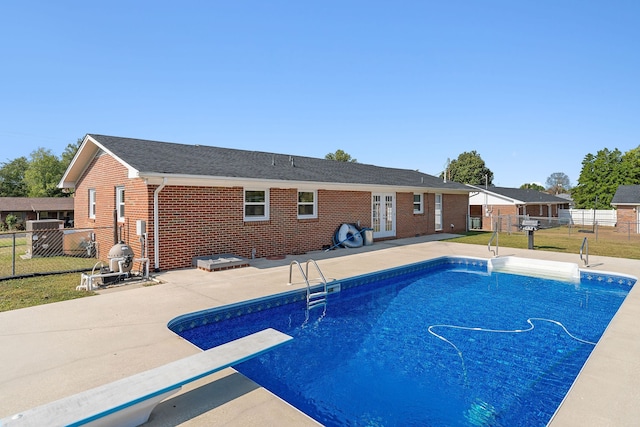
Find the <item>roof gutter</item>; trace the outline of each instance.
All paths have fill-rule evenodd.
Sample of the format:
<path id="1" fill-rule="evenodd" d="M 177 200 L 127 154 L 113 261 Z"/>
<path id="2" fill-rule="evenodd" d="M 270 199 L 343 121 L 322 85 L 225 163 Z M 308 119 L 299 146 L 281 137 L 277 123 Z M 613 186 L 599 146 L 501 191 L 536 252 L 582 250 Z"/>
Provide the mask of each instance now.
<path id="1" fill-rule="evenodd" d="M 167 177 L 163 177 L 163 181 L 154 191 L 154 199 L 153 204 L 154 213 L 153 211 L 154 219 L 154 271 L 157 272 L 159 271 L 159 211 L 159 194 L 166 185 L 167 181 Z"/>
<path id="2" fill-rule="evenodd" d="M 145 179 L 148 185 L 158 185 L 165 180 L 169 179 L 172 185 L 189 186 L 232 187 L 245 187 L 284 188 L 315 189 L 355 191 L 378 191 L 382 192 L 395 191 L 417 192 L 422 191 L 427 192 L 441 192 L 447 194 L 468 194 L 471 190 L 466 188 L 462 185 L 456 188 L 450 188 L 446 186 L 432 186 L 422 183 L 417 183 L 413 185 L 407 183 L 399 184 L 361 183 L 348 183 L 332 182 L 285 180 L 279 179 L 248 178 L 216 176 L 205 176 L 174 174 L 169 175 L 149 172 L 140 172 L 132 177 Z"/>

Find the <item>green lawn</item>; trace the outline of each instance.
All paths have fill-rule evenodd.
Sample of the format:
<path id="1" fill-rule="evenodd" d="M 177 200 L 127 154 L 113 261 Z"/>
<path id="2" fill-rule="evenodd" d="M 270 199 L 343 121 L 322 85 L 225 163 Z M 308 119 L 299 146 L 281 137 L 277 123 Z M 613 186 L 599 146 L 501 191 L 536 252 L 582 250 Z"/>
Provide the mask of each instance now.
<path id="1" fill-rule="evenodd" d="M 565 227 L 534 231 L 534 250 L 538 250 L 578 254 L 585 238 L 588 238 L 588 255 L 595 255 L 634 259 L 640 259 L 640 236 L 635 235 L 631 237 L 623 233 L 618 233 L 612 229 L 600 228 L 597 233 L 582 233 L 575 230 L 571 232 Z M 528 249 L 528 236 L 524 233 L 507 233 L 501 232 L 498 236 L 499 247 L 504 247 Z M 447 240 L 453 242 L 482 245 L 487 245 L 492 236 L 493 232 L 469 232 L 465 236 Z"/>
<path id="2" fill-rule="evenodd" d="M 27 242 L 26 237 L 15 238 L 15 256 L 13 247 L 14 241 L 13 237 L 2 237 L 0 241 L 0 277 L 15 276 L 37 275 L 34 277 L 28 277 L 0 281 L 0 312 L 49 303 L 95 295 L 95 292 L 76 291 L 76 287 L 80 281 L 80 272 L 57 274 L 38 275 L 60 271 L 91 270 L 98 260 L 94 258 L 86 258 L 65 256 L 37 257 L 30 258 L 22 257 L 27 251 Z"/>
<path id="3" fill-rule="evenodd" d="M 90 258 L 70 256 L 49 256 L 28 258 L 23 256 L 28 252 L 27 241 L 25 237 L 20 237 L 15 239 L 15 251 L 13 247 L 13 238 L 0 238 L 0 277 L 5 277 L 14 275 L 19 276 L 37 273 L 43 273 L 73 271 L 78 270 L 91 270 L 97 261 L 95 258 Z"/>
<path id="4" fill-rule="evenodd" d="M 24 278 L 0 281 L 0 312 L 44 304 L 79 298 L 95 295 L 95 292 L 79 291 L 75 289 L 78 285 L 80 281 L 80 273 L 68 273 Z"/>

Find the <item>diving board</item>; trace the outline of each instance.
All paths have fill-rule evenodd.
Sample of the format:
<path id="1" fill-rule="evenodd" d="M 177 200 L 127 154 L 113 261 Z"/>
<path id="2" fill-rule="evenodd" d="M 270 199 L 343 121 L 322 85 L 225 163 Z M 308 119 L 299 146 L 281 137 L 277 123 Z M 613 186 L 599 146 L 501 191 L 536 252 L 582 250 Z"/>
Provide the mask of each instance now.
<path id="1" fill-rule="evenodd" d="M 82 425 L 135 427 L 146 422 L 155 406 L 169 396 L 179 391 L 182 386 L 223 369 L 250 359 L 282 345 L 294 338 L 273 329 L 269 328 L 202 352 L 132 376 L 119 380 L 37 407 L 19 413 L 0 420 L 0 427 L 19 427 L 52 425 L 67 426 L 78 426 Z"/>

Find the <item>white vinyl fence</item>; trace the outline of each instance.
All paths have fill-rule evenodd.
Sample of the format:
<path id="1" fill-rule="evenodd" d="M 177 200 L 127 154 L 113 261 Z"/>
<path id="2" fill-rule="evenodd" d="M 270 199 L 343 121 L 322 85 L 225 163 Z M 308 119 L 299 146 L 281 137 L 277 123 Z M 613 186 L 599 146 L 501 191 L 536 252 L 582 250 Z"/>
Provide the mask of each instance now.
<path id="1" fill-rule="evenodd" d="M 617 210 L 610 210 L 578 209 L 561 209 L 558 213 L 559 219 L 573 225 L 593 225 L 596 223 L 601 226 L 615 226 L 617 222 Z"/>

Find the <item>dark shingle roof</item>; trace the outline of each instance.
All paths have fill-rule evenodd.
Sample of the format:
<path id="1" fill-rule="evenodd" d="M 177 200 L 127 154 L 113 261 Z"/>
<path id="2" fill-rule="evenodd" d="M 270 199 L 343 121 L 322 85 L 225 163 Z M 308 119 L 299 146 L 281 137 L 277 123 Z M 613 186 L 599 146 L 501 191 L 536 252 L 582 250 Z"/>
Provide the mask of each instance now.
<path id="1" fill-rule="evenodd" d="M 294 181 L 424 187 L 468 191 L 467 187 L 459 183 L 445 182 L 437 177 L 412 170 L 380 167 L 371 165 L 322 159 L 293 155 L 215 147 L 203 145 L 191 145 L 92 134 L 88 135 L 121 160 L 141 173 L 151 173 L 215 177 Z"/>
<path id="2" fill-rule="evenodd" d="M 45 197 L 39 198 L 17 197 L 0 197 L 0 211 L 9 212 L 28 212 L 51 211 L 70 211 L 74 210 L 74 199 L 71 197 Z"/>
<path id="3" fill-rule="evenodd" d="M 536 190 L 530 189 L 523 189 L 503 187 L 489 187 L 488 190 L 494 193 L 502 195 L 512 199 L 519 200 L 526 203 L 541 203 L 564 204 L 569 202 L 567 200 L 560 197 Z"/>
<path id="4" fill-rule="evenodd" d="M 640 204 L 640 185 L 620 185 L 617 189 L 611 202 L 612 205 L 621 204 Z"/>

